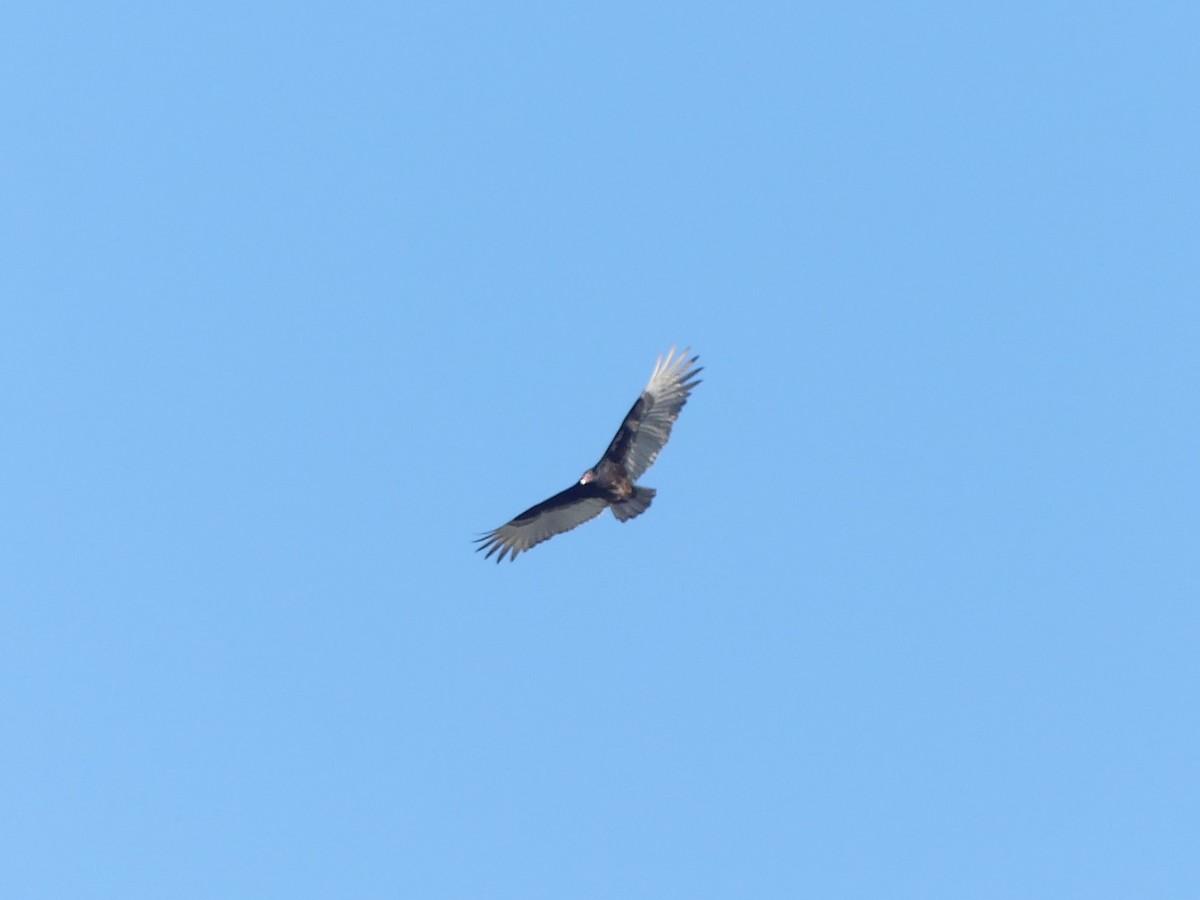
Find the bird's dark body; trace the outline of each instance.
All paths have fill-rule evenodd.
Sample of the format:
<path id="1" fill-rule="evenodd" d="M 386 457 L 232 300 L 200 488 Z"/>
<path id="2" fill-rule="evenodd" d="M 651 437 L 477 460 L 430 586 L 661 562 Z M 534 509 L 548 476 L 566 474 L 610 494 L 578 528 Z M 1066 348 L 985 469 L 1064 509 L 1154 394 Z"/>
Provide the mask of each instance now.
<path id="1" fill-rule="evenodd" d="M 624 522 L 647 510 L 656 494 L 655 489 L 637 485 L 636 481 L 654 461 L 669 437 L 671 429 L 691 391 L 700 381 L 695 377 L 702 369 L 694 366 L 698 357 L 686 358 L 686 352 L 675 359 L 673 351 L 658 363 L 647 387 L 631 408 L 601 459 L 572 486 L 523 512 L 508 523 L 484 535 L 478 542 L 488 557 L 498 552 L 497 562 L 508 556 L 512 560 L 520 553 L 553 536 L 576 527 L 610 508 L 617 519 Z"/>
<path id="2" fill-rule="evenodd" d="M 626 501 L 633 494 L 634 486 L 627 474 L 624 466 L 605 456 L 594 468 L 595 478 L 594 482 L 604 493 L 605 498 L 611 503 L 620 503 Z"/>

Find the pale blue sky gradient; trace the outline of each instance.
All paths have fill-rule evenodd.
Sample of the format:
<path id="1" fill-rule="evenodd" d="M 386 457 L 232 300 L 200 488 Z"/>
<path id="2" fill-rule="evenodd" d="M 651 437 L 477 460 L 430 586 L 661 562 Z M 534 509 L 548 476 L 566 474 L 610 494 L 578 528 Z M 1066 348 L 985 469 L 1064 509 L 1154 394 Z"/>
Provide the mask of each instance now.
<path id="1" fill-rule="evenodd" d="M 514 4 L 17 4 L 5 13 L 0 85 L 0 896 L 7 898 L 1077 898 L 1194 897 L 1200 889 L 1200 425 L 1200 15 L 1193 4 Z M 649 513 L 623 526 L 607 516 L 499 567 L 472 552 L 471 538 L 567 485 L 598 457 L 663 350 L 691 344 L 707 371 L 646 482 L 660 492 Z"/>

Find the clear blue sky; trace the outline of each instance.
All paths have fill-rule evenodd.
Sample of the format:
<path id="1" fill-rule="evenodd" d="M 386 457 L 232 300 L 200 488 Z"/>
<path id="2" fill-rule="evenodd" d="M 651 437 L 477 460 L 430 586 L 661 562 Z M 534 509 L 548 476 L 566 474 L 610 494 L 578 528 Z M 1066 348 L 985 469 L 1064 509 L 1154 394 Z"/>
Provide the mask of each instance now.
<path id="1" fill-rule="evenodd" d="M 1119 898 L 1200 896 L 1200 93 L 1199 14 L 1192 3 L 855 4 L 364 4 L 19 4 L 5 12 L 0 92 L 0 894 L 6 898 Z M 624 526 L 606 517 L 499 567 L 472 552 L 471 538 L 569 484 L 598 457 L 664 349 L 691 344 L 707 372 L 647 482 L 660 492 L 650 513 Z"/>

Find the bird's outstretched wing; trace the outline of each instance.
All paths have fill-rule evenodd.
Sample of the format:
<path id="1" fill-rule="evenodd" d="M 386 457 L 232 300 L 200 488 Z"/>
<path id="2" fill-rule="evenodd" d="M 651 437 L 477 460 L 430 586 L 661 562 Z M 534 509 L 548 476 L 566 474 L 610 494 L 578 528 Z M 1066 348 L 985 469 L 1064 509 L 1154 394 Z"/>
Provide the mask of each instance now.
<path id="1" fill-rule="evenodd" d="M 688 357 L 687 348 L 677 356 L 673 347 L 664 358 L 660 357 L 646 388 L 630 410 L 604 456 L 621 463 L 631 481 L 638 480 L 653 463 L 669 439 L 672 427 L 688 399 L 693 388 L 701 382 L 696 376 L 704 369 L 695 366 L 699 356 Z"/>
<path id="2" fill-rule="evenodd" d="M 601 495 L 599 488 L 591 484 L 577 484 L 528 509 L 509 522 L 480 537 L 476 542 L 481 545 L 476 550 L 486 550 L 485 559 L 498 552 L 497 564 L 507 556 L 512 560 L 520 553 L 556 535 L 570 530 L 600 515 L 609 504 Z"/>

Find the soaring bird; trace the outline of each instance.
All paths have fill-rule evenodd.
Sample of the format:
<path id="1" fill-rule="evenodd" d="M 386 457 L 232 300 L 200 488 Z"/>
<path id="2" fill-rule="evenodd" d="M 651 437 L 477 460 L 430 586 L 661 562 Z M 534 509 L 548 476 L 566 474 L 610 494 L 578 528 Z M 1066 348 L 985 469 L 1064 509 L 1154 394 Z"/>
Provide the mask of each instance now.
<path id="1" fill-rule="evenodd" d="M 510 521 L 477 539 L 478 550 L 486 550 L 485 559 L 497 553 L 498 564 L 507 555 L 512 561 L 521 553 L 556 535 L 570 530 L 600 515 L 607 507 L 619 521 L 625 522 L 639 515 L 649 507 L 656 494 L 656 490 L 635 483 L 654 462 L 669 438 L 673 426 L 694 387 L 701 382 L 696 377 L 703 369 L 695 366 L 699 356 L 688 357 L 686 349 L 676 357 L 672 347 L 667 356 L 659 358 L 646 387 L 632 407 L 600 460 L 583 474 L 577 483 L 523 512 Z"/>

